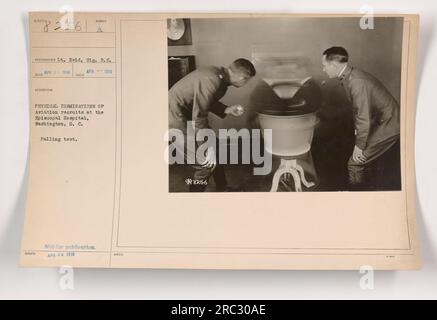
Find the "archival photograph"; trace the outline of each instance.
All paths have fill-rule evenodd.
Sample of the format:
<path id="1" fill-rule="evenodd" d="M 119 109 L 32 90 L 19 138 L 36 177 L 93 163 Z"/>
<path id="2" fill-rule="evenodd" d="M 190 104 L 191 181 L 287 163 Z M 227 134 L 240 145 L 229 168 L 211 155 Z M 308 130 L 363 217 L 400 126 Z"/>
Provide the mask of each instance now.
<path id="1" fill-rule="evenodd" d="M 361 270 L 362 266 L 370 266 L 375 270 L 416 269 L 420 267 L 417 236 L 414 156 L 416 95 L 415 90 L 419 19 L 417 15 L 361 16 L 290 14 L 221 14 L 77 13 L 74 26 L 85 26 L 85 31 L 57 31 L 58 13 L 30 13 L 29 64 L 31 74 L 29 92 L 30 155 L 25 218 L 19 265 L 36 267 L 57 266 L 168 269 L 301 270 Z"/>
<path id="2" fill-rule="evenodd" d="M 176 18 L 167 20 L 168 66 L 168 151 L 170 192 L 293 192 L 322 191 L 401 191 L 401 112 L 400 108 L 402 44 L 404 19 L 400 17 L 377 17 L 370 19 L 359 17 L 276 17 L 248 18 Z"/>

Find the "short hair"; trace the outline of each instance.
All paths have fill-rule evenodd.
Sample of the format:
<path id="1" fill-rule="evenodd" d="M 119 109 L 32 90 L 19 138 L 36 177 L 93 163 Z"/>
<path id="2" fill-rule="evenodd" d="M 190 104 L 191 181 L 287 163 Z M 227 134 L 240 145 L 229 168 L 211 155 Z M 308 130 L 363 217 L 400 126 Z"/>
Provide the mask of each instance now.
<path id="1" fill-rule="evenodd" d="M 230 68 L 231 70 L 244 73 L 249 76 L 252 77 L 256 75 L 256 70 L 253 64 L 248 60 L 243 58 L 240 58 L 236 60 L 230 65 Z"/>
<path id="2" fill-rule="evenodd" d="M 329 61 L 336 61 L 342 63 L 348 62 L 349 58 L 349 55 L 346 49 L 342 47 L 338 46 L 334 46 L 327 49 L 323 52 L 323 55 L 327 57 L 325 58 Z"/>

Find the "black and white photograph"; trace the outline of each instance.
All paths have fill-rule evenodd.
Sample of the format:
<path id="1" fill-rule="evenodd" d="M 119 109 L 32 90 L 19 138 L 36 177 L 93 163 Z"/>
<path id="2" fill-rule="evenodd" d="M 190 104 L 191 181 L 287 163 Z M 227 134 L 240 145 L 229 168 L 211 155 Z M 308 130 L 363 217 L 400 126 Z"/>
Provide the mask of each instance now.
<path id="1" fill-rule="evenodd" d="M 167 19 L 168 50 L 169 174 L 169 192 L 283 192 L 320 191 L 401 191 L 401 75 L 403 24 L 403 17 L 376 17 L 370 21 L 359 17 L 274 17 L 250 18 Z M 178 39 L 189 39 L 189 43 L 174 45 Z"/>
<path id="2" fill-rule="evenodd" d="M 129 2 L 72 0 L 67 4 L 46 0 L 17 0 L 3 5 L 4 70 L 2 100 L 0 235 L 0 299 L 57 299 L 66 300 L 125 299 L 164 300 L 145 309 L 157 319 L 190 318 L 274 318 L 294 311 L 287 300 L 326 299 L 338 300 L 435 299 L 437 255 L 435 179 L 437 154 L 433 147 L 436 114 L 435 99 L 437 34 L 435 30 L 436 1 L 401 2 L 393 0 L 348 1 L 294 0 L 249 1 L 147 0 Z"/>

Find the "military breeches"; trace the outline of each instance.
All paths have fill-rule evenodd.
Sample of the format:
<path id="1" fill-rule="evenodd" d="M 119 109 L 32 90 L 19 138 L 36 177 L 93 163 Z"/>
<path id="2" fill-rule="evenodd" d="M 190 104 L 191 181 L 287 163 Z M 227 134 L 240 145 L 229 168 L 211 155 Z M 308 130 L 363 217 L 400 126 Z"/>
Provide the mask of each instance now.
<path id="1" fill-rule="evenodd" d="M 213 168 L 206 168 L 201 165 L 205 160 L 205 155 L 196 155 L 196 147 L 199 144 L 193 143 L 187 143 L 188 136 L 184 134 L 184 139 L 183 143 L 180 141 L 173 142 L 176 148 L 176 152 L 183 154 L 185 163 L 190 165 L 194 170 L 193 177 L 186 180 L 191 192 L 203 192 L 207 188 L 211 176 L 213 176 L 217 191 L 224 191 L 227 185 L 224 169 L 223 165 L 219 165 L 218 147 L 216 150 L 216 161 L 217 165 Z"/>
<path id="2" fill-rule="evenodd" d="M 354 161 L 351 156 L 348 162 L 348 172 L 349 184 L 353 190 L 400 190 L 400 144 L 398 139 L 396 142 L 381 154 L 375 157 L 368 159 L 363 163 L 359 163 Z"/>

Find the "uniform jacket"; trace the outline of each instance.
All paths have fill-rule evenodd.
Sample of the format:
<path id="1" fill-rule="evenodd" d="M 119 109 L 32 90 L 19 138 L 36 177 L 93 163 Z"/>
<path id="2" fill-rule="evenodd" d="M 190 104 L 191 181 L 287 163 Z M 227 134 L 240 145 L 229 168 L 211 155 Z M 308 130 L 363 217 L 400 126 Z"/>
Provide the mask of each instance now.
<path id="1" fill-rule="evenodd" d="M 352 103 L 356 132 L 356 146 L 363 150 L 366 157 L 369 158 L 381 154 L 399 139 L 400 129 L 400 108 L 397 102 L 381 82 L 368 73 L 348 65 L 340 78 L 346 92 L 347 97 Z"/>
<path id="2" fill-rule="evenodd" d="M 223 68 L 215 67 L 207 67 L 195 70 L 174 84 L 169 91 L 169 124 L 170 128 L 178 128 L 185 131 L 187 122 L 191 120 L 195 122 L 196 129 L 208 128 L 208 112 L 212 112 L 224 119 L 227 106 L 218 101 L 225 95 L 229 84 L 226 79 L 226 75 Z"/>

